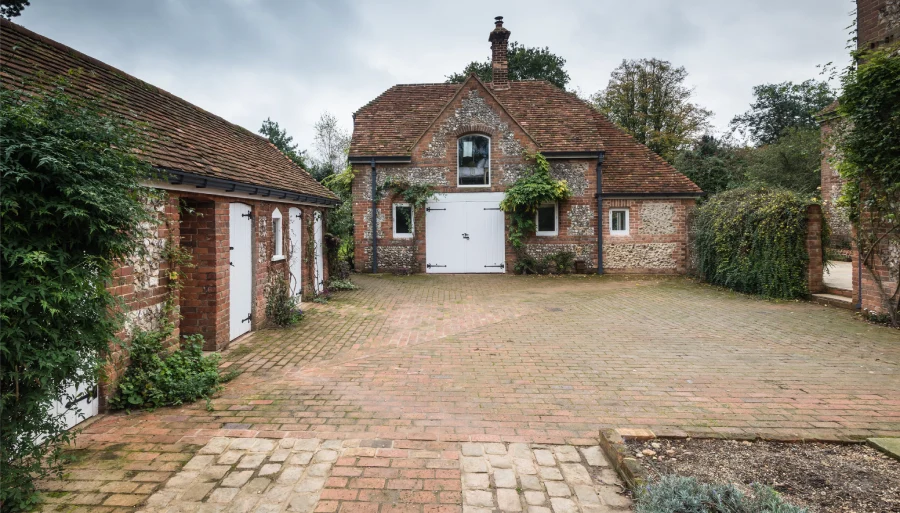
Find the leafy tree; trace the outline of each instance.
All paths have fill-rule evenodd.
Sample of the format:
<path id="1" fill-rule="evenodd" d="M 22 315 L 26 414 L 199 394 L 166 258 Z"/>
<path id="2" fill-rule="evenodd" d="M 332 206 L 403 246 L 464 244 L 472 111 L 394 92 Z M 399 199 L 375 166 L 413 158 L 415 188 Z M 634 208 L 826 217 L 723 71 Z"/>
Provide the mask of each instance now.
<path id="1" fill-rule="evenodd" d="M 670 62 L 657 59 L 641 59 L 637 60 L 625 60 L 613 72 L 607 87 L 594 95 L 591 99 L 596 108 L 614 123 L 669 162 L 673 163 L 677 153 L 708 128 L 711 112 L 690 101 L 694 92 L 683 83 L 688 75 L 684 67 L 674 67 Z"/>
<path id="2" fill-rule="evenodd" d="M 704 135 L 699 139 L 693 142 L 690 147 L 680 151 L 676 157 L 674 165 L 680 172 L 684 174 L 708 194 L 712 195 L 738 185 L 743 181 L 743 167 L 746 151 L 733 145 L 729 140 L 711 135 Z"/>
<path id="3" fill-rule="evenodd" d="M 822 153 L 821 135 L 819 129 L 803 128 L 790 128 L 783 132 L 780 138 L 773 143 L 750 150 L 747 154 L 744 178 L 747 183 L 780 187 L 807 195 L 817 195 L 821 180 L 820 172 Z"/>
<path id="4" fill-rule="evenodd" d="M 314 142 L 316 153 L 316 164 L 311 171 L 316 180 L 322 181 L 327 177 L 344 169 L 349 148 L 350 138 L 349 134 L 341 128 L 336 117 L 328 112 L 324 112 L 314 126 L 315 133 Z"/>
<path id="5" fill-rule="evenodd" d="M 794 128 L 819 129 L 814 115 L 835 101 L 835 93 L 826 82 L 821 82 L 811 79 L 798 84 L 787 82 L 776 84 L 763 84 L 753 88 L 755 98 L 749 111 L 734 117 L 730 124 L 733 130 L 748 137 L 757 145 L 770 144 L 775 142 L 788 130 Z"/>
<path id="6" fill-rule="evenodd" d="M 850 219 L 856 229 L 856 243 L 861 255 L 861 261 L 876 284 L 888 317 L 894 326 L 900 326 L 900 44 L 894 44 L 872 52 L 864 52 L 854 55 L 859 63 L 857 68 L 849 68 L 842 77 L 843 88 L 838 109 L 843 123 L 836 132 L 836 163 L 838 171 L 845 183 L 840 201 L 850 211 Z"/>
<path id="7" fill-rule="evenodd" d="M 294 162 L 298 166 L 307 170 L 306 162 L 305 151 L 297 151 L 298 145 L 293 143 L 293 137 L 288 135 L 286 131 L 280 127 L 278 123 L 273 121 L 268 117 L 262 124 L 259 133 L 264 136 L 277 148 Z"/>
<path id="8" fill-rule="evenodd" d="M 0 17 L 8 19 L 19 16 L 26 6 L 30 5 L 29 0 L 0 0 Z"/>
<path id="9" fill-rule="evenodd" d="M 74 434 L 66 431 L 63 416 L 52 411 L 53 401 L 64 397 L 67 385 L 83 387 L 95 384 L 104 358 L 121 325 L 115 297 L 106 288 L 118 263 L 138 250 L 142 234 L 140 227 L 152 225 L 156 219 L 142 202 L 152 192 L 140 184 L 152 170 L 133 150 L 144 145 L 141 127 L 85 99 L 67 94 L 65 81 L 36 95 L 23 90 L 0 89 L 0 206 L 3 282 L 0 292 L 0 458 L 0 503 L 4 512 L 28 509 L 38 500 L 32 480 L 62 473 L 60 445 L 71 440 Z"/>
<path id="10" fill-rule="evenodd" d="M 570 79 L 569 74 L 564 70 L 565 59 L 550 52 L 548 47 L 525 47 L 517 42 L 512 42 L 508 49 L 508 76 L 511 81 L 532 80 L 545 80 L 564 90 Z M 472 73 L 476 74 L 482 81 L 488 82 L 492 81 L 492 68 L 490 58 L 486 61 L 472 61 L 460 72 L 447 76 L 447 83 L 461 83 Z"/>

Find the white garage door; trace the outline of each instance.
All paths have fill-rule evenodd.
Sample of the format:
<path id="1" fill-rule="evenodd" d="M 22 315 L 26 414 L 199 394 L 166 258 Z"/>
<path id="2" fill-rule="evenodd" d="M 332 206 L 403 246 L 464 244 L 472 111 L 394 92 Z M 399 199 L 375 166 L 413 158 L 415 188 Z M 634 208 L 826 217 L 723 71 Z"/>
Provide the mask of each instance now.
<path id="1" fill-rule="evenodd" d="M 505 234 L 504 213 L 498 208 L 504 193 L 457 193 L 436 196 L 426 207 L 426 273 L 502 273 L 505 269 Z"/>

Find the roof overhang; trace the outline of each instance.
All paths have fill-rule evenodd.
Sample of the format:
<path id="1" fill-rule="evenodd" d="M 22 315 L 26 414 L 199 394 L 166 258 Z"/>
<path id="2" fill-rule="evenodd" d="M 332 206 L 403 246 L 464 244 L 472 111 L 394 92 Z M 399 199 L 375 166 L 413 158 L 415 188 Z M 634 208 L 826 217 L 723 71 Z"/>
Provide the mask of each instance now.
<path id="1" fill-rule="evenodd" d="M 340 200 L 268 187 L 248 184 L 226 179 L 209 177 L 173 169 L 156 167 L 159 174 L 156 178 L 167 182 L 172 185 L 188 186 L 192 185 L 201 190 L 208 188 L 230 193 L 242 193 L 251 196 L 258 196 L 261 200 L 272 199 L 332 207 L 339 204 Z"/>
<path id="2" fill-rule="evenodd" d="M 595 150 L 591 151 L 545 151 L 540 153 L 548 160 L 557 159 L 594 159 L 605 153 L 603 150 Z"/>
<path id="3" fill-rule="evenodd" d="M 411 156 L 351 156 L 347 158 L 351 164 L 371 164 L 373 161 L 377 164 L 391 163 L 406 164 L 411 163 Z"/>
<path id="4" fill-rule="evenodd" d="M 702 192 L 664 192 L 660 193 L 654 192 L 634 192 L 630 193 L 603 193 L 601 197 L 612 199 L 624 199 L 657 198 L 697 198 L 706 195 Z"/>

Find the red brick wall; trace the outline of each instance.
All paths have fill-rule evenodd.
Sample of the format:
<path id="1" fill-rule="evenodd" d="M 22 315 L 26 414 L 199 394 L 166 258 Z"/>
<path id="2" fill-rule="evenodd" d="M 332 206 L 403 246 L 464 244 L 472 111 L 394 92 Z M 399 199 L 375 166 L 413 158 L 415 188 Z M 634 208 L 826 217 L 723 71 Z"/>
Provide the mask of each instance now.
<path id="1" fill-rule="evenodd" d="M 873 48 L 886 44 L 890 44 L 900 39 L 900 0 L 857 0 L 857 26 L 858 48 Z"/>
<path id="2" fill-rule="evenodd" d="M 809 260 L 807 272 L 808 289 L 810 294 L 822 292 L 825 289 L 823 277 L 824 271 L 822 238 L 823 219 L 822 208 L 818 205 L 810 205 L 807 210 L 807 228 L 806 247 Z"/>
<path id="3" fill-rule="evenodd" d="M 153 241 L 176 241 L 191 254 L 193 267 L 181 269 L 185 276 L 183 287 L 173 298 L 173 304 L 182 316 L 170 315 L 175 331 L 169 343 L 177 341 L 181 334 L 202 334 L 206 340 L 205 350 L 222 350 L 229 344 L 230 303 L 229 292 L 229 203 L 238 202 L 250 205 L 254 216 L 253 249 L 254 272 L 252 326 L 254 330 L 265 326 L 266 287 L 270 280 L 279 276 L 289 279 L 289 209 L 293 206 L 301 209 L 304 226 L 302 251 L 307 254 L 311 248 L 313 215 L 315 211 L 325 212 L 324 208 L 204 194 L 170 191 L 158 210 L 162 221 L 155 230 L 155 236 L 146 246 L 152 246 Z M 151 258 L 152 262 L 129 262 L 117 270 L 110 290 L 123 299 L 129 326 L 136 325 L 145 329 L 158 327 L 147 312 L 159 311 L 170 296 L 169 277 L 171 264 L 162 258 Z M 107 398 L 114 392 L 114 384 L 127 366 L 127 353 L 117 344 L 110 348 L 105 382 L 101 384 L 101 408 L 105 408 Z M 271 215 L 276 207 L 281 211 L 283 244 L 286 259 L 273 262 L 274 244 L 271 227 Z M 303 288 L 305 297 L 313 294 L 313 255 L 305 254 L 303 262 Z M 130 329 L 119 333 L 122 340 L 129 339 Z M 323 269 L 327 280 L 327 260 Z M 143 270 L 152 268 L 151 277 Z"/>

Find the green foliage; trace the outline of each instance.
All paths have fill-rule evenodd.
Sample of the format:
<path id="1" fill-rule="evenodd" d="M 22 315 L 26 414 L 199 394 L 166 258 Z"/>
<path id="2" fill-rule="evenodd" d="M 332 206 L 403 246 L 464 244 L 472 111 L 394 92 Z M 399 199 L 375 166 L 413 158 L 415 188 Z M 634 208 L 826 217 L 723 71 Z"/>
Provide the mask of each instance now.
<path id="1" fill-rule="evenodd" d="M 523 253 L 518 256 L 513 268 L 514 272 L 518 274 L 568 274 L 572 272 L 574 268 L 575 253 L 562 251 L 551 254 L 539 259 Z"/>
<path id="2" fill-rule="evenodd" d="M 807 128 L 787 128 L 774 143 L 764 145 L 747 152 L 744 171 L 744 181 L 748 184 L 759 184 L 785 188 L 802 194 L 818 196 L 821 182 L 821 172 L 822 146 L 820 130 Z"/>
<path id="3" fill-rule="evenodd" d="M 552 83 L 563 90 L 571 79 L 564 68 L 566 60 L 550 52 L 548 47 L 525 47 L 517 42 L 512 42 L 508 48 L 508 77 L 511 81 L 534 80 L 542 80 Z M 492 67 L 490 59 L 481 62 L 475 61 L 471 62 L 460 72 L 447 76 L 447 83 L 461 83 L 473 73 L 484 82 L 492 82 Z"/>
<path id="4" fill-rule="evenodd" d="M 204 338 L 200 335 L 184 336 L 180 349 L 168 354 L 164 344 L 171 336 L 173 331 L 171 323 L 161 329 L 153 331 L 136 331 L 129 345 L 129 365 L 124 375 L 118 382 L 116 395 L 109 403 L 113 409 L 126 409 L 155 408 L 192 402 L 209 397 L 221 389 L 221 378 L 217 369 L 220 358 L 218 352 L 204 358 L 202 350 Z"/>
<path id="5" fill-rule="evenodd" d="M 134 123 L 99 109 L 95 103 L 66 94 L 67 81 L 59 81 L 47 87 L 39 97 L 22 90 L 0 90 L 0 206 L 3 282 L 0 298 L 0 500 L 5 511 L 27 509 L 37 500 L 32 480 L 61 472 L 58 444 L 72 440 L 73 434 L 65 431 L 63 418 L 51 412 L 52 401 L 62 396 L 67 384 L 82 386 L 95 384 L 105 353 L 121 325 L 116 300 L 106 288 L 118 261 L 137 251 L 141 225 L 153 225 L 157 219 L 144 208 L 142 200 L 150 193 L 140 182 L 152 170 L 130 150 L 143 146 L 142 132 Z"/>
<path id="6" fill-rule="evenodd" d="M 306 170 L 307 167 L 305 151 L 297 151 L 298 145 L 292 143 L 293 137 L 288 135 L 286 131 L 280 127 L 278 123 L 273 121 L 268 117 L 262 124 L 259 133 L 264 136 L 278 149 L 298 166 Z"/>
<path id="7" fill-rule="evenodd" d="M 341 268 L 349 269 L 352 264 L 354 249 L 354 222 L 352 212 L 352 182 L 355 174 L 352 166 L 348 164 L 341 172 L 332 174 L 323 179 L 322 183 L 340 198 L 342 204 L 330 211 L 326 219 L 326 232 L 336 239 L 334 250 L 329 256 L 328 262 L 331 275 L 341 275 Z"/>
<path id="8" fill-rule="evenodd" d="M 678 150 L 684 148 L 707 129 L 712 112 L 692 103 L 693 90 L 683 83 L 688 75 L 684 67 L 674 67 L 670 62 L 657 59 L 642 59 L 638 60 L 625 60 L 613 72 L 606 88 L 592 96 L 591 100 L 595 107 L 611 121 L 670 163 L 674 162 Z"/>
<path id="9" fill-rule="evenodd" d="M 26 6 L 30 5 L 29 0 L 2 0 L 0 3 L 0 17 L 8 19 L 19 16 Z"/>
<path id="10" fill-rule="evenodd" d="M 748 112 L 734 117 L 730 124 L 733 130 L 745 135 L 758 145 L 773 144 L 790 130 L 804 129 L 817 131 L 819 127 L 815 115 L 836 100 L 834 92 L 827 83 L 811 79 L 798 84 L 787 82 L 779 84 L 762 84 L 753 88 L 755 99 Z"/>
<path id="11" fill-rule="evenodd" d="M 700 275 L 708 282 L 743 292 L 774 298 L 791 299 L 805 296 L 809 293 L 806 276 L 808 257 L 805 245 L 806 235 L 806 210 L 810 202 L 796 193 L 786 190 L 761 187 L 735 189 L 715 195 L 697 209 L 693 226 L 695 251 Z"/>
<path id="12" fill-rule="evenodd" d="M 330 279 L 328 282 L 327 287 L 329 290 L 338 291 L 345 291 L 356 290 L 360 288 L 348 279 Z"/>
<path id="13" fill-rule="evenodd" d="M 734 187 L 743 182 L 743 160 L 746 152 L 735 146 L 728 140 L 709 135 L 704 135 L 689 147 L 679 152 L 674 163 L 677 170 L 684 174 L 702 189 L 706 194 L 712 195 Z"/>
<path id="14" fill-rule="evenodd" d="M 288 281 L 280 277 L 276 277 L 270 282 L 266 295 L 266 305 L 265 312 L 267 321 L 279 327 L 289 327 L 294 325 L 300 320 L 302 313 L 297 306 L 297 299 L 291 293 Z"/>
<path id="15" fill-rule="evenodd" d="M 900 44 L 894 44 L 874 51 L 857 53 L 858 69 L 847 69 L 842 78 L 843 89 L 838 110 L 843 122 L 837 131 L 836 144 L 837 169 L 845 183 L 839 203 L 849 209 L 851 221 L 856 228 L 857 243 L 864 265 L 871 271 L 882 265 L 882 272 L 871 273 L 874 278 L 883 302 L 894 326 L 900 326 L 900 278 L 900 258 L 897 251 L 900 246 Z M 883 275 L 895 276 L 893 286 Z"/>
<path id="16" fill-rule="evenodd" d="M 710 484 L 698 482 L 695 478 L 672 475 L 667 475 L 638 488 L 634 513 L 805 513 L 809 510 L 787 503 L 775 490 L 760 484 L 754 484 L 750 495 L 744 494 L 732 484 Z"/>
<path id="17" fill-rule="evenodd" d="M 553 203 L 565 200 L 572 196 L 566 180 L 557 180 L 550 175 L 550 164 L 540 152 L 524 156 L 526 161 L 530 163 L 523 176 L 506 189 L 504 198 L 500 204 L 500 209 L 510 215 L 508 239 L 517 251 L 521 250 L 524 245 L 525 238 L 535 232 L 535 213 L 542 204 Z"/>

